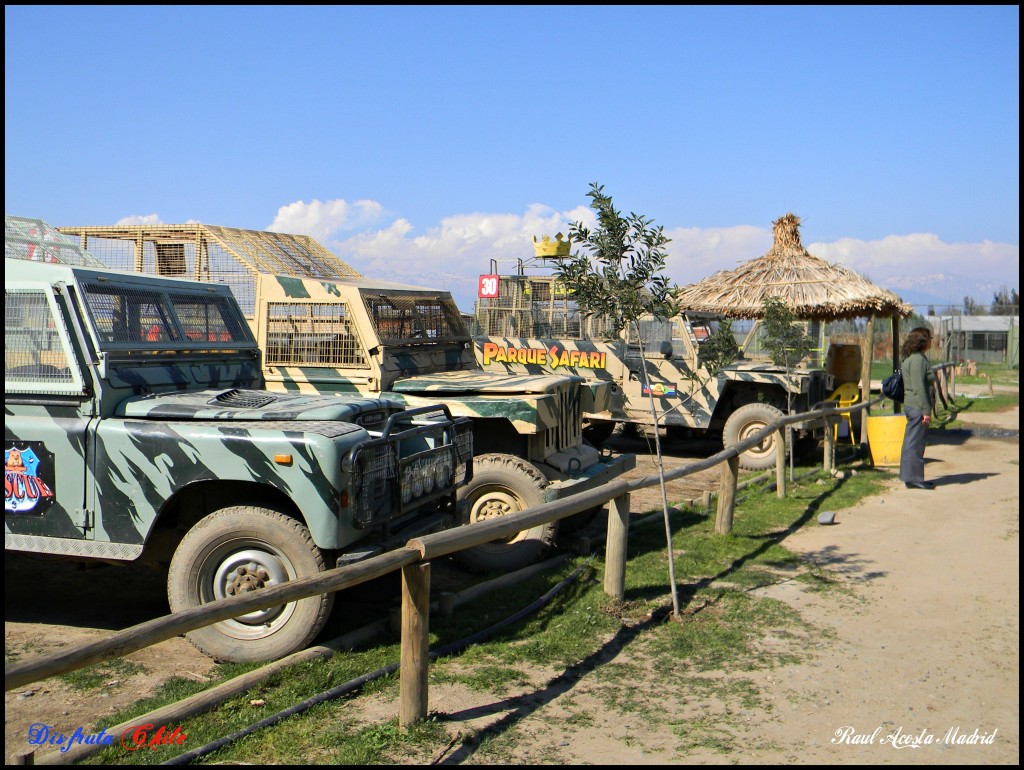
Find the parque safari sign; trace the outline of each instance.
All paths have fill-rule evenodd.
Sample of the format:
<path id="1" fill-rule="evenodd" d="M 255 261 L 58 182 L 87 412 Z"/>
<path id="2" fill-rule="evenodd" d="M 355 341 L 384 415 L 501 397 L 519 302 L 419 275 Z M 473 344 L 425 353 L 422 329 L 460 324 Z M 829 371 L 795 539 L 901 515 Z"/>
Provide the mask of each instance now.
<path id="1" fill-rule="evenodd" d="M 505 363 L 532 364 L 549 367 L 553 369 L 562 366 L 596 369 L 606 368 L 607 360 L 607 352 L 567 349 L 558 345 L 553 345 L 549 348 L 517 347 L 505 346 L 492 342 L 484 342 L 482 348 L 483 366 L 492 363 Z"/>

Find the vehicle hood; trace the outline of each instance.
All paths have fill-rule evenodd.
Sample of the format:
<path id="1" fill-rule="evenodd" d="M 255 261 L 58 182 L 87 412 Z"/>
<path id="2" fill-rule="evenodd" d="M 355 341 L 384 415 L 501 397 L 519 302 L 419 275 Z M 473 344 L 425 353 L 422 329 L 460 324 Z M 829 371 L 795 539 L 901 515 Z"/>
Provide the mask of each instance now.
<path id="1" fill-rule="evenodd" d="M 390 390 L 404 394 L 489 395 L 541 394 L 554 392 L 567 383 L 573 381 L 583 382 L 582 378 L 566 375 L 523 375 L 519 376 L 480 371 L 452 371 L 407 377 L 396 379 L 392 384 Z"/>
<path id="2" fill-rule="evenodd" d="M 390 413 L 402 409 L 401 405 L 389 400 L 351 395 L 308 395 L 241 389 L 218 389 L 180 393 L 160 394 L 131 398 L 122 403 L 117 411 L 120 417 L 171 420 L 272 420 L 276 421 L 325 420 L 348 422 L 360 424 L 370 417 L 379 419 L 382 412 Z"/>

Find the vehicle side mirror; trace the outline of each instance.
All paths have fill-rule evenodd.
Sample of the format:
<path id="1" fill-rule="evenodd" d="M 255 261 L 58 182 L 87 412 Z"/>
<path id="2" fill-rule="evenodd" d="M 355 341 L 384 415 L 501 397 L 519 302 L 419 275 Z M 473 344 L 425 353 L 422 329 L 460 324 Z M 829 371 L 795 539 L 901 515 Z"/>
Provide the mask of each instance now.
<path id="1" fill-rule="evenodd" d="M 673 350 L 671 342 L 664 339 L 660 344 L 660 354 L 666 359 L 671 359 L 673 354 Z"/>

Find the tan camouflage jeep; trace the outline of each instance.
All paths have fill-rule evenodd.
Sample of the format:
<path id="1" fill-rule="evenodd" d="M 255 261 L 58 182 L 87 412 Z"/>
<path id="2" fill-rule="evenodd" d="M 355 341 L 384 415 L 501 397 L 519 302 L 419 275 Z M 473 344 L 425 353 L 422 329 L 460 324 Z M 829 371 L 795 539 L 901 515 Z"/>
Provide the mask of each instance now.
<path id="1" fill-rule="evenodd" d="M 588 438 L 598 446 L 618 423 L 654 428 L 649 399 L 653 395 L 659 428 L 676 435 L 721 435 L 725 447 L 741 441 L 785 414 L 806 411 L 827 397 L 834 383 L 825 371 L 801 365 L 788 372 L 767 360 L 738 360 L 712 375 L 701 359 L 701 342 L 710 336 L 710 321 L 693 322 L 685 312 L 669 320 L 651 317 L 640 322 L 641 347 L 632 328 L 626 329 L 618 339 L 608 339 L 600 318 L 582 316 L 573 300 L 572 291 L 552 275 L 487 275 L 493 282 L 493 296 L 478 301 L 475 319 L 477 335 L 474 340 L 476 357 L 485 370 L 512 376 L 567 373 L 610 383 L 614 392 L 609 410 L 583 414 L 588 422 Z M 776 441 L 774 434 L 740 456 L 740 467 L 753 470 L 775 467 Z M 650 387 L 649 395 L 641 374 L 645 369 Z"/>
<path id="2" fill-rule="evenodd" d="M 40 220 L 6 217 L 5 248 L 5 550 L 114 563 L 143 560 L 166 568 L 170 607 L 176 611 L 277 585 L 402 544 L 418 534 L 457 525 L 455 490 L 471 473 L 471 425 L 435 405 L 413 409 L 373 396 L 327 396 L 263 390 L 257 344 L 228 287 L 109 270 Z M 188 634 L 197 647 L 219 660 L 269 661 L 305 647 L 323 628 L 335 595 L 330 593 L 227 620 Z"/>
<path id="3" fill-rule="evenodd" d="M 632 455 L 609 458 L 582 440 L 582 414 L 609 409 L 611 385 L 564 372 L 512 376 L 484 372 L 475 360 L 471 336 L 449 292 L 365 278 L 310 237 L 197 224 L 113 227 L 61 227 L 62 232 L 79 237 L 81 245 L 110 266 L 163 275 L 175 274 L 230 285 L 251 324 L 262 354 L 267 389 L 301 393 L 349 393 L 396 400 L 410 407 L 443 402 L 454 416 L 471 418 L 475 454 L 472 479 L 458 491 L 462 520 L 473 523 L 587 490 L 617 477 L 636 463 Z M 558 521 L 516 534 L 506 542 L 497 542 L 456 555 L 464 566 L 480 571 L 507 571 L 535 562 L 557 535 Z M 562 521 L 563 531 L 582 525 L 594 511 Z"/>

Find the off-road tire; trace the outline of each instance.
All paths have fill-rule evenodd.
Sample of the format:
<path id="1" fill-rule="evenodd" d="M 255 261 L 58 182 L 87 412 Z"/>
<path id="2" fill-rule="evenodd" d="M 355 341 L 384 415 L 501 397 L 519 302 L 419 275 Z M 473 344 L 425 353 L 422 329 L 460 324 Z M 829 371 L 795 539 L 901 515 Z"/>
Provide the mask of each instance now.
<path id="1" fill-rule="evenodd" d="M 594 419 L 588 419 L 583 421 L 582 432 L 582 438 L 596 448 L 600 448 L 614 433 L 616 426 L 616 422 L 612 420 Z"/>
<path id="2" fill-rule="evenodd" d="M 585 529 L 591 525 L 604 508 L 604 505 L 598 505 L 576 514 L 571 515 L 562 519 L 558 522 L 559 526 L 558 533 L 563 542 L 568 535 L 573 535 Z"/>
<path id="3" fill-rule="evenodd" d="M 723 446 L 728 447 L 741 441 L 782 417 L 783 413 L 775 407 L 764 403 L 750 403 L 740 407 L 730 415 L 725 424 L 723 432 Z M 761 470 L 776 467 L 777 433 L 772 433 L 758 446 L 748 450 L 739 456 L 739 467 L 748 470 Z"/>
<path id="4" fill-rule="evenodd" d="M 254 506 L 233 506 L 216 511 L 198 522 L 182 539 L 173 556 L 168 573 L 168 595 L 171 611 L 177 612 L 231 596 L 297 579 L 315 576 L 324 569 L 323 557 L 304 524 L 279 512 Z M 257 611 L 187 633 L 191 643 L 217 661 L 238 662 L 270 661 L 306 648 L 322 629 L 333 605 L 333 592 L 262 611 Z"/>
<path id="5" fill-rule="evenodd" d="M 545 502 L 544 493 L 548 481 L 536 467 L 521 458 L 502 454 L 484 454 L 473 459 L 473 479 L 458 491 L 459 509 L 461 521 L 468 525 L 497 516 L 532 508 Z M 470 571 L 481 574 L 512 571 L 533 564 L 550 548 L 557 534 L 559 522 L 551 522 L 517 533 L 505 541 L 495 541 L 457 552 L 452 556 L 457 564 Z"/>

